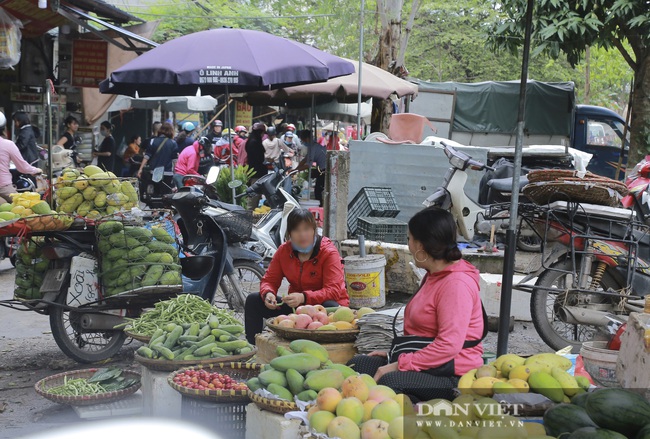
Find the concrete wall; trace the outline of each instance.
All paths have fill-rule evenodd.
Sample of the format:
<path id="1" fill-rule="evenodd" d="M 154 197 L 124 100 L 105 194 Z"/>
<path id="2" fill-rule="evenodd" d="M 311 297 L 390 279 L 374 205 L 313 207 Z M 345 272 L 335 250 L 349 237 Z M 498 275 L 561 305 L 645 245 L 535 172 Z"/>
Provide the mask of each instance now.
<path id="1" fill-rule="evenodd" d="M 400 210 L 399 219 L 406 221 L 423 207 L 421 203 L 442 184 L 444 176 L 450 165 L 442 149 L 421 145 L 389 145 L 377 142 L 352 141 L 350 145 L 350 176 L 348 202 L 364 187 L 391 187 Z M 484 172 L 468 171 L 467 195 L 474 199 L 478 199 L 478 186 Z M 487 158 L 487 150 L 468 147 L 459 149 L 480 161 L 485 162 Z"/>

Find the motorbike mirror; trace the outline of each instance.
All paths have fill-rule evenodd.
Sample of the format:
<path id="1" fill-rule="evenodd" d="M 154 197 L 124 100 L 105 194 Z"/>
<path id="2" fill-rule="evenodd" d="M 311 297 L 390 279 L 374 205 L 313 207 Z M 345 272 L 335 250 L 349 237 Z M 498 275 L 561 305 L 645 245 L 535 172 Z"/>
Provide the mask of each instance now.
<path id="1" fill-rule="evenodd" d="M 215 166 L 214 166 L 212 167 L 211 167 L 206 178 L 206 183 L 208 184 L 212 184 L 216 182 L 218 178 L 220 172 L 220 168 Z"/>
<path id="2" fill-rule="evenodd" d="M 241 187 L 243 184 L 244 183 L 240 180 L 233 180 L 228 183 L 228 187 L 232 189 L 235 189 Z"/>

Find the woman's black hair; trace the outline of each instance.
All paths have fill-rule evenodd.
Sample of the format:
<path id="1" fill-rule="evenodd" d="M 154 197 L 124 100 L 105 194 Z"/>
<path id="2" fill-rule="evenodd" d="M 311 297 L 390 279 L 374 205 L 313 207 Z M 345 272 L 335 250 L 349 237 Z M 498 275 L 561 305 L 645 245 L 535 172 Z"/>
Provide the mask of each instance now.
<path id="1" fill-rule="evenodd" d="M 299 224 L 306 223 L 313 228 L 316 233 L 317 228 L 317 224 L 315 220 L 314 216 L 309 210 L 301 208 L 297 208 L 292 211 L 289 215 L 287 219 L 287 224 L 286 235 L 287 239 L 293 231 L 298 228 Z"/>
<path id="2" fill-rule="evenodd" d="M 141 136 L 136 134 L 132 136 L 129 143 L 133 143 L 139 138 L 141 138 Z"/>
<path id="3" fill-rule="evenodd" d="M 114 127 L 111 123 L 107 121 L 103 121 L 100 125 L 102 127 L 103 127 L 108 130 L 112 131 L 114 128 Z"/>
<path id="4" fill-rule="evenodd" d="M 437 207 L 431 207 L 422 210 L 414 215 L 410 220 L 408 224 L 408 228 L 413 238 L 422 243 L 424 250 L 431 258 L 451 262 L 462 259 L 462 254 L 457 244 L 457 228 L 456 223 L 452 215 L 447 211 Z"/>
<path id="5" fill-rule="evenodd" d="M 78 121 L 74 116 L 70 115 L 64 119 L 64 125 L 67 127 L 74 122 L 76 122 L 78 125 Z"/>
<path id="6" fill-rule="evenodd" d="M 12 119 L 16 122 L 18 122 L 19 127 L 22 127 L 31 123 L 29 116 L 26 112 L 21 111 L 17 111 L 19 112 L 14 113 Z"/>

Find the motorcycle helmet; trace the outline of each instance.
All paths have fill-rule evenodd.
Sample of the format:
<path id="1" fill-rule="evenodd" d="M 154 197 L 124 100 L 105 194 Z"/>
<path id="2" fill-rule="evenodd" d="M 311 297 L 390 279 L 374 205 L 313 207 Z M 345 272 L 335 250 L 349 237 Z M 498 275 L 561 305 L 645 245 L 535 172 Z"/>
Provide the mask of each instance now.
<path id="1" fill-rule="evenodd" d="M 235 132 L 236 133 L 240 133 L 242 131 L 247 131 L 245 127 L 240 125 L 238 126 L 236 126 L 234 130 Z"/>
<path id="2" fill-rule="evenodd" d="M 26 179 L 21 177 L 15 182 L 15 186 L 18 191 L 31 189 L 30 188 L 31 184 L 31 182 Z"/>
<path id="3" fill-rule="evenodd" d="M 275 127 L 271 126 L 272 127 L 268 127 L 266 131 L 269 136 L 274 136 L 276 135 L 276 131 Z"/>
<path id="4" fill-rule="evenodd" d="M 189 133 L 190 132 L 194 131 L 195 127 L 195 126 L 191 121 L 190 123 L 189 121 L 182 124 L 182 130 L 183 130 Z"/>
<path id="5" fill-rule="evenodd" d="M 293 132 L 297 129 L 296 128 L 294 124 L 288 124 L 286 128 L 288 132 L 289 131 Z"/>
<path id="6" fill-rule="evenodd" d="M 266 125 L 260 122 L 257 122 L 253 124 L 252 129 L 254 131 L 266 131 Z"/>
<path id="7" fill-rule="evenodd" d="M 223 124 L 221 120 L 216 120 L 214 121 L 213 121 L 212 125 L 215 126 L 223 126 Z"/>
<path id="8" fill-rule="evenodd" d="M 198 143 L 199 145 L 199 156 L 201 157 L 205 157 L 206 155 L 210 155 L 212 146 L 211 142 L 207 137 L 203 136 L 199 139 Z"/>
<path id="9" fill-rule="evenodd" d="M 231 135 L 231 132 L 232 130 L 228 128 L 222 131 L 222 136 L 227 136 Z"/>
<path id="10" fill-rule="evenodd" d="M 0 130 L 2 130 L 5 128 L 7 121 L 6 117 L 3 112 L 0 112 Z"/>

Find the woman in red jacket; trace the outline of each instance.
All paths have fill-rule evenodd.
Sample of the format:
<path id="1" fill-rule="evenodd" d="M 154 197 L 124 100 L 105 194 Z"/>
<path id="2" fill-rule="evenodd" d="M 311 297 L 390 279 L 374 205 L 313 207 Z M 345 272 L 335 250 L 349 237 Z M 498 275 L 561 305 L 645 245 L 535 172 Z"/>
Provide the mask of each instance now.
<path id="1" fill-rule="evenodd" d="M 479 271 L 463 259 L 456 241 L 457 234 L 455 221 L 450 213 L 439 208 L 429 208 L 421 211 L 411 218 L 408 225 L 409 250 L 413 255 L 417 266 L 428 271 L 419 289 L 406 306 L 404 314 L 404 336 L 395 336 L 390 352 L 375 351 L 366 356 L 362 355 L 355 356 L 349 363 L 356 371 L 374 376 L 378 383 L 392 388 L 398 393 L 405 393 L 416 401 L 426 401 L 436 398 L 453 399 L 453 388 L 457 386 L 459 377 L 472 369 L 480 367 L 483 363 L 481 342 L 487 333 L 487 318 L 483 309 L 479 289 Z"/>
<path id="2" fill-rule="evenodd" d="M 312 213 L 305 209 L 296 209 L 288 215 L 286 236 L 289 240 L 278 248 L 261 282 L 260 293 L 252 293 L 247 298 L 245 306 L 245 322 L 246 336 L 250 344 L 255 344 L 255 335 L 262 331 L 265 319 L 283 314 L 291 314 L 292 310 L 303 304 L 314 305 L 320 304 L 326 307 L 350 305 L 345 283 L 342 259 L 334 244 L 327 238 L 317 235 L 317 225 Z M 281 298 L 277 297 L 279 289 L 285 277 L 290 284 L 288 294 Z"/>

